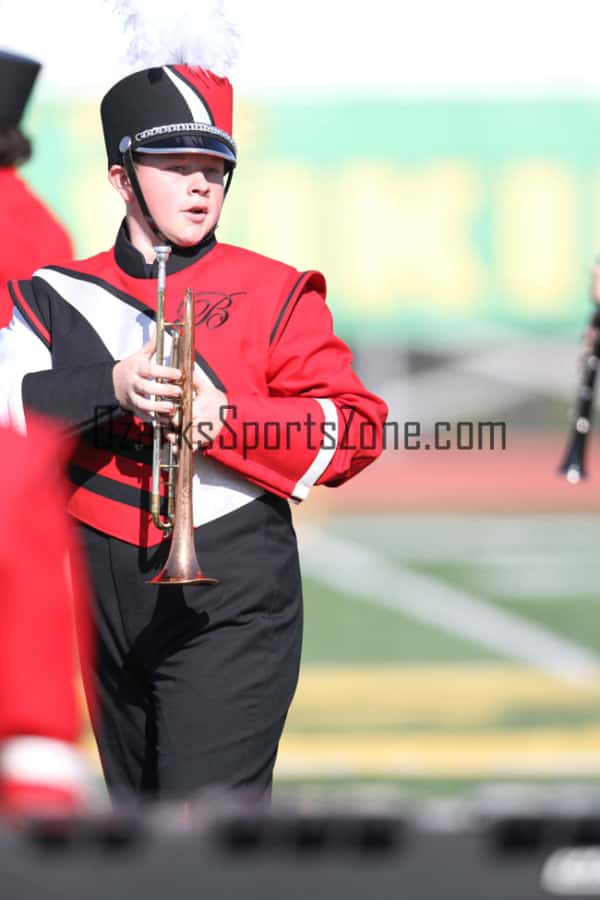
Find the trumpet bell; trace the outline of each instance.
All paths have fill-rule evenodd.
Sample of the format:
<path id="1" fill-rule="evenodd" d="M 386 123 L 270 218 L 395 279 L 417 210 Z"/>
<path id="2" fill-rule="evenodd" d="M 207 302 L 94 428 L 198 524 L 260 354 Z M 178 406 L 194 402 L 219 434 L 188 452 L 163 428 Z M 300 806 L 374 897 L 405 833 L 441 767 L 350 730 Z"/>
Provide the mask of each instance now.
<path id="1" fill-rule="evenodd" d="M 180 496 L 179 508 L 175 523 L 172 540 L 166 562 L 158 574 L 146 583 L 151 584 L 174 585 L 213 585 L 219 583 L 219 579 L 206 575 L 202 570 L 198 561 L 193 536 L 193 530 L 191 520 L 191 502 Z M 191 470 L 187 482 L 191 485 Z"/>
<path id="2" fill-rule="evenodd" d="M 196 584 L 208 585 L 219 584 L 219 579 L 204 575 L 200 568 L 196 573 L 189 576 L 185 573 L 179 573 L 167 571 L 166 565 L 157 576 L 145 583 L 151 584 L 182 585 L 187 584 L 191 585 Z"/>

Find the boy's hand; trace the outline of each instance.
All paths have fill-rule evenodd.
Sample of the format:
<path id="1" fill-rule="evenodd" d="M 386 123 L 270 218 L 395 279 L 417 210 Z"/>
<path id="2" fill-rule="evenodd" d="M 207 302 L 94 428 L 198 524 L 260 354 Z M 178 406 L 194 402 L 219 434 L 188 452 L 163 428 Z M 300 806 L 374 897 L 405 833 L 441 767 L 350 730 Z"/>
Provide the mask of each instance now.
<path id="1" fill-rule="evenodd" d="M 176 401 L 181 397 L 181 388 L 175 383 L 181 379 L 181 373 L 179 369 L 166 366 L 160 366 L 151 361 L 156 349 L 156 337 L 154 336 L 138 351 L 115 364 L 113 371 L 113 385 L 118 402 L 121 407 L 134 413 L 141 418 L 146 419 L 154 414 L 162 424 L 167 424 L 176 410 Z M 157 383 L 158 378 L 165 379 L 167 383 Z"/>
<path id="2" fill-rule="evenodd" d="M 191 430 L 193 450 L 209 445 L 217 436 L 222 428 L 226 413 L 223 408 L 227 405 L 227 395 L 218 389 L 210 382 L 201 380 L 195 371 L 193 383 L 194 383 L 195 397 L 193 403 L 193 426 Z"/>
<path id="3" fill-rule="evenodd" d="M 227 396 L 210 382 L 203 382 L 199 376 L 194 371 L 193 382 L 195 394 L 192 410 L 192 426 L 187 433 L 191 445 L 194 452 L 200 447 L 208 446 L 216 437 L 222 428 L 226 415 L 226 411 L 222 409 L 227 405 Z M 176 446 L 178 439 L 178 430 L 180 426 L 180 414 L 178 409 L 170 420 L 171 428 L 167 434 L 168 440 Z"/>

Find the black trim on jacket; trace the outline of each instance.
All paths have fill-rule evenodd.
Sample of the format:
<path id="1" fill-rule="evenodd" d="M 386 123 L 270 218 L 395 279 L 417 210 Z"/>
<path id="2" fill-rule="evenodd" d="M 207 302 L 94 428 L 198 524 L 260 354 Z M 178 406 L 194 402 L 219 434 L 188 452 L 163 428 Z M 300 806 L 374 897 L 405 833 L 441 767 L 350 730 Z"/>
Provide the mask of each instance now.
<path id="1" fill-rule="evenodd" d="M 130 241 L 126 221 L 123 220 L 115 241 L 114 254 L 117 263 L 129 276 L 143 279 L 156 278 L 158 273 L 157 262 L 147 263 L 143 255 Z M 198 261 L 215 247 L 217 242 L 213 231 L 209 234 L 198 244 L 188 248 L 173 246 L 166 268 L 168 276 L 184 269 Z"/>

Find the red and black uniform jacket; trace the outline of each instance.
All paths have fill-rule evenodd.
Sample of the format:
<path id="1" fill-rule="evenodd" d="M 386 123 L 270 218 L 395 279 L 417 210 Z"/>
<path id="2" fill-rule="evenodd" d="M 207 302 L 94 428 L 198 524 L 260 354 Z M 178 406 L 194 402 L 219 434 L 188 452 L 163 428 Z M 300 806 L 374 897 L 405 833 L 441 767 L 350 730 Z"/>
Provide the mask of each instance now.
<path id="1" fill-rule="evenodd" d="M 216 441 L 196 455 L 194 510 L 195 523 L 200 525 L 255 499 L 265 491 L 287 499 L 304 500 L 313 484 L 339 485 L 373 461 L 381 453 L 383 423 L 388 409 L 382 400 L 367 391 L 353 371 L 350 349 L 333 333 L 331 316 L 325 302 L 325 282 L 320 272 L 304 272 L 244 249 L 219 243 L 210 235 L 200 246 L 172 253 L 167 267 L 166 318 L 171 320 L 179 316 L 186 287 L 194 289 L 197 362 L 202 374 L 227 395 L 224 425 Z M 31 411 L 70 421 L 80 438 L 71 466 L 73 489 L 69 511 L 84 523 L 136 545 L 154 545 L 162 536 L 150 520 L 150 428 L 118 408 L 111 375 L 115 362 L 138 350 L 151 336 L 156 311 L 156 272 L 131 245 L 122 226 L 114 249 L 65 268 L 53 266 L 38 271 L 31 280 L 9 283 L 7 289 L 16 309 L 10 328 L 0 333 L 0 374 L 8 372 L 0 397 L 13 420 Z"/>

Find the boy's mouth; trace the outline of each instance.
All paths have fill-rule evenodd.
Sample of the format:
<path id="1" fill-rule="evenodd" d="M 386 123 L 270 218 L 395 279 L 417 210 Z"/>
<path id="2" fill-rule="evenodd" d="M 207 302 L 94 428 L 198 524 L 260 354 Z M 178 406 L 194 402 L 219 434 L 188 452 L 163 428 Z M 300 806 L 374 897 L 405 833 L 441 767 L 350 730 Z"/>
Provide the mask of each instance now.
<path id="1" fill-rule="evenodd" d="M 192 215 L 205 215 L 208 211 L 207 206 L 193 206 L 183 211 Z"/>

